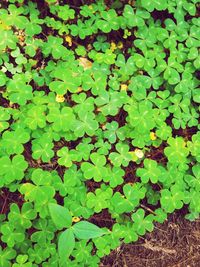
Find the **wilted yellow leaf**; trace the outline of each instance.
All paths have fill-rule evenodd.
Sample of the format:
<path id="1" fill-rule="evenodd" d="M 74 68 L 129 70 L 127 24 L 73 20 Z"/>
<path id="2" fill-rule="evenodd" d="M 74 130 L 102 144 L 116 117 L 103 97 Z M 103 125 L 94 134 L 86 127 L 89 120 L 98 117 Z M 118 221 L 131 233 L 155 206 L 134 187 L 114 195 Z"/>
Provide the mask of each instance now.
<path id="1" fill-rule="evenodd" d="M 89 69 L 92 67 L 92 62 L 86 58 L 85 57 L 81 57 L 77 60 L 79 61 L 79 65 L 83 66 L 84 70 Z"/>

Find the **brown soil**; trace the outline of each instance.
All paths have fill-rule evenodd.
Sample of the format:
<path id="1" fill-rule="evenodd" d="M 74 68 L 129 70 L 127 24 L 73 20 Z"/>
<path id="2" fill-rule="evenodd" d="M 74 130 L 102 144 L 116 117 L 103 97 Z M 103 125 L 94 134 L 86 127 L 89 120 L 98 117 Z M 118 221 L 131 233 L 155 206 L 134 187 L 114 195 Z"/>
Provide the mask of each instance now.
<path id="1" fill-rule="evenodd" d="M 183 215 L 179 212 L 169 216 L 168 220 L 163 224 L 157 224 L 153 232 L 147 234 L 142 238 L 139 239 L 136 243 L 128 244 L 124 244 L 115 250 L 108 256 L 103 259 L 100 267 L 200 267 L 200 219 L 193 222 L 183 219 Z"/>

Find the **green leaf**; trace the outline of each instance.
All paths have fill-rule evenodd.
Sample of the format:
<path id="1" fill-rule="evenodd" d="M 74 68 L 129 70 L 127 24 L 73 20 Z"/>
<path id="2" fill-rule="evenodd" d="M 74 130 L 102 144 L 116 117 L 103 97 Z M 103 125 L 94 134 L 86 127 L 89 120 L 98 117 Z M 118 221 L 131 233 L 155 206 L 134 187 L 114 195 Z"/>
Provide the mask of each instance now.
<path id="1" fill-rule="evenodd" d="M 24 176 L 24 172 L 27 168 L 28 167 L 28 163 L 25 161 L 24 156 L 20 155 L 15 155 L 12 159 L 12 160 L 7 156 L 0 157 L 0 167 L 1 165 L 0 172 L 1 178 L 0 185 L 8 185 L 14 181 L 21 180 L 22 180 Z"/>
<path id="2" fill-rule="evenodd" d="M 149 180 L 150 179 L 152 183 L 156 184 L 158 180 L 159 180 L 161 172 L 157 165 L 157 162 L 153 160 L 149 159 L 145 159 L 144 162 L 144 167 L 146 168 L 138 168 L 137 171 L 137 175 L 140 176 L 143 183 L 147 183 Z"/>
<path id="3" fill-rule="evenodd" d="M 68 209 L 64 207 L 57 204 L 51 203 L 48 204 L 51 217 L 54 223 L 59 230 L 62 230 L 64 228 L 70 227 L 72 223 L 72 218 L 70 214 Z"/>
<path id="4" fill-rule="evenodd" d="M 65 266 L 67 260 L 71 254 L 75 246 L 75 241 L 74 234 L 72 229 L 68 229 L 66 230 L 60 234 L 58 242 L 58 252 L 60 260 L 60 267 Z"/>
<path id="5" fill-rule="evenodd" d="M 154 226 L 153 223 L 154 216 L 152 214 L 148 215 L 145 218 L 145 213 L 143 209 L 138 209 L 137 212 L 133 213 L 131 217 L 134 222 L 134 228 L 139 235 L 144 235 L 146 231 L 150 231 L 149 232 L 153 231 Z"/>
<path id="6" fill-rule="evenodd" d="M 61 148 L 61 149 L 57 151 L 57 155 L 61 158 L 58 159 L 59 166 L 60 165 L 67 167 L 71 167 L 72 166 L 72 162 L 69 150 L 67 147 L 65 147 Z"/>
<path id="7" fill-rule="evenodd" d="M 77 223 L 72 228 L 74 233 L 77 238 L 82 239 L 89 239 L 99 237 L 107 233 L 107 231 L 103 230 L 95 225 L 86 221 L 82 221 Z"/>
<path id="8" fill-rule="evenodd" d="M 160 203 L 161 201 L 161 206 L 166 212 L 171 213 L 176 209 L 179 209 L 183 207 L 184 193 L 175 185 L 171 188 L 170 192 L 168 189 L 165 189 L 161 190 L 161 196 Z"/>
<path id="9" fill-rule="evenodd" d="M 178 137 L 174 138 L 170 137 L 167 142 L 168 142 L 169 146 L 164 149 L 164 152 L 166 156 L 167 156 L 169 161 L 174 164 L 180 164 L 185 162 L 189 153 L 189 149 L 186 146 L 186 141 L 185 143 L 182 137 Z"/>
<path id="10" fill-rule="evenodd" d="M 83 171 L 85 179 L 90 179 L 94 178 L 95 181 L 98 182 L 107 177 L 108 175 L 108 171 L 106 167 L 105 168 L 106 160 L 105 156 L 101 155 L 100 155 L 97 153 L 92 153 L 90 156 L 92 163 L 87 162 L 83 162 L 81 165 L 81 170 Z"/>

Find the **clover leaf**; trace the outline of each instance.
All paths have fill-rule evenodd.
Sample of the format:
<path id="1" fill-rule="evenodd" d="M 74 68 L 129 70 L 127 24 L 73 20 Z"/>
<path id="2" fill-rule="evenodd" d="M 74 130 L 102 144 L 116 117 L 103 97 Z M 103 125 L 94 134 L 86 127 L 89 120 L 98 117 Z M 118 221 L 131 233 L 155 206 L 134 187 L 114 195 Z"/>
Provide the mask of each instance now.
<path id="1" fill-rule="evenodd" d="M 0 263 L 2 266 L 9 267 L 11 266 L 11 260 L 15 258 L 16 254 L 16 251 L 14 249 L 10 248 L 1 249 L 3 248 L 1 246 L 0 248 Z"/>
<path id="2" fill-rule="evenodd" d="M 45 56 L 47 56 L 52 53 L 53 58 L 57 59 L 61 58 L 66 51 L 66 48 L 62 45 L 63 43 L 63 39 L 57 37 L 51 36 L 49 36 L 48 39 L 48 41 L 44 44 L 42 48 L 42 52 L 43 52 Z"/>
<path id="3" fill-rule="evenodd" d="M 49 113 L 47 116 L 47 121 L 53 124 L 52 125 L 53 130 L 57 132 L 62 131 L 66 131 L 70 130 L 75 119 L 75 117 L 73 113 L 73 110 L 69 107 L 64 107 L 61 109 L 55 107 L 51 107 Z M 66 122 L 67 120 L 67 124 Z"/>
<path id="4" fill-rule="evenodd" d="M 6 24 L 7 25 L 11 26 L 12 25 L 16 25 L 14 26 L 20 29 L 24 29 L 27 22 L 28 21 L 26 17 L 25 16 L 21 16 L 21 13 L 22 15 L 24 11 L 23 7 L 16 8 L 18 7 L 14 6 L 16 5 L 10 4 L 8 8 L 8 10 L 3 9 L 2 12 L 1 16 L 1 20 L 4 20 Z"/>
<path id="5" fill-rule="evenodd" d="M 103 189 L 105 190 L 99 189 L 95 190 L 95 194 L 91 192 L 90 191 L 87 195 L 87 201 L 86 203 L 88 208 L 93 208 L 96 213 L 103 211 L 101 210 L 109 207 L 109 201 L 112 196 L 112 189 L 108 188 Z"/>
<path id="6" fill-rule="evenodd" d="M 91 161 L 92 163 L 87 162 L 83 162 L 81 165 L 81 170 L 83 171 L 85 179 L 92 179 L 92 178 L 97 182 L 101 181 L 103 179 L 108 175 L 108 171 L 106 167 L 105 168 L 106 160 L 105 156 L 101 155 L 100 155 L 97 153 L 92 153 L 90 156 Z"/>
<path id="7" fill-rule="evenodd" d="M 117 138 L 116 134 L 117 136 L 116 132 L 118 128 L 118 123 L 114 121 L 110 123 L 107 123 L 105 126 L 107 130 L 107 131 L 104 132 L 104 136 L 108 139 L 110 143 L 115 143 Z"/>
<path id="8" fill-rule="evenodd" d="M 176 209 L 178 209 L 182 208 L 183 204 L 184 196 L 184 192 L 180 191 L 180 189 L 175 186 L 177 185 L 173 185 L 170 190 L 166 189 L 162 189 L 161 192 L 161 196 L 160 203 L 161 201 L 161 206 L 166 212 L 171 213 Z"/>
<path id="9" fill-rule="evenodd" d="M 142 102 L 137 105 L 133 105 L 127 106 L 127 110 L 129 115 L 128 120 L 129 121 L 131 126 L 137 129 L 140 133 L 144 133 L 154 128 L 155 126 L 155 120 L 152 115 L 153 111 L 152 106 L 150 102 Z"/>
<path id="10" fill-rule="evenodd" d="M 124 180 L 123 177 L 125 173 L 123 169 L 118 167 L 116 167 L 114 166 L 110 172 L 109 177 L 109 183 L 112 189 L 113 188 L 114 188 L 123 183 Z"/>
<path id="11" fill-rule="evenodd" d="M 156 183 L 159 179 L 161 172 L 158 166 L 157 167 L 157 162 L 153 160 L 149 159 L 145 159 L 144 162 L 144 168 L 138 168 L 137 171 L 137 175 L 142 178 L 141 179 L 143 183 L 147 183 L 149 180 L 150 179 L 152 183 Z"/>
<path id="12" fill-rule="evenodd" d="M 45 114 L 46 108 L 44 105 L 36 105 L 31 107 L 30 107 L 27 113 L 27 118 L 25 120 L 26 123 L 31 130 L 34 130 L 38 128 L 36 127 L 43 128 L 46 126 L 46 118 Z"/>
<path id="13" fill-rule="evenodd" d="M 151 12 L 155 9 L 161 11 L 161 10 L 165 10 L 167 7 L 167 2 L 166 0 L 162 1 L 164 0 L 158 0 L 148 1 L 142 0 L 141 3 L 142 7 L 146 9 L 150 12 Z"/>
<path id="14" fill-rule="evenodd" d="M 23 194 L 25 195 L 25 199 L 31 202 L 34 202 L 38 208 L 38 209 L 42 209 L 43 214 L 45 214 L 44 205 L 48 204 L 55 194 L 55 190 L 53 186 L 51 186 L 51 174 L 40 169 L 36 169 L 32 174 L 32 182 L 34 183 L 25 183 L 20 186 L 19 191 Z"/>
<path id="15" fill-rule="evenodd" d="M 52 157 L 54 156 L 54 152 L 53 149 L 54 145 L 51 138 L 46 134 L 43 134 L 41 137 L 36 139 L 32 141 L 32 155 L 33 159 L 40 159 L 44 162 L 49 162 Z"/>
<path id="16" fill-rule="evenodd" d="M 23 144 L 27 143 L 29 141 L 30 137 L 30 136 L 27 131 L 26 131 L 23 129 L 17 129 L 13 131 L 5 131 L 2 136 L 1 145 L 5 151 L 9 154 L 18 154 L 22 153 L 24 149 Z"/>
<path id="17" fill-rule="evenodd" d="M 81 84 L 81 77 L 79 71 L 78 69 L 77 71 L 77 65 L 73 66 L 71 67 L 73 68 L 69 68 L 68 64 L 61 64 L 57 66 L 53 72 L 53 77 L 55 77 L 55 80 L 50 83 L 49 86 L 51 90 L 52 91 L 58 93 L 56 94 L 62 95 L 66 94 L 67 91 L 69 91 L 73 93 L 77 91 L 77 89 Z M 60 54 L 62 55 L 63 53 L 61 50 Z M 55 40 L 55 46 L 57 41 L 58 40 Z M 67 74 L 66 76 L 66 72 L 67 70 Z"/>
<path id="18" fill-rule="evenodd" d="M 187 142 L 187 145 L 193 157 L 194 156 L 199 163 L 200 161 L 200 134 L 198 131 L 198 133 L 193 135 L 192 138 L 192 140 Z"/>
<path id="19" fill-rule="evenodd" d="M 57 151 L 57 155 L 59 156 L 58 163 L 63 166 L 67 167 L 71 167 L 72 166 L 72 162 L 69 150 L 67 147 L 65 147 L 61 148 L 61 149 Z"/>
<path id="20" fill-rule="evenodd" d="M 2 107 L 0 107 L 0 132 L 2 132 L 9 127 L 9 122 L 8 122 L 10 118 L 10 114 L 7 109 L 6 109 Z"/>
<path id="21" fill-rule="evenodd" d="M 123 187 L 124 197 L 121 193 L 117 192 L 114 194 L 111 200 L 112 208 L 113 209 L 119 214 L 133 211 L 139 204 L 140 199 L 143 199 L 145 196 L 146 190 L 145 188 L 141 186 L 142 185 L 137 183 L 133 185 L 127 184 Z"/>
<path id="22" fill-rule="evenodd" d="M 95 132 L 98 128 L 98 123 L 95 119 L 95 115 L 93 113 L 85 112 L 83 113 L 79 113 L 79 119 L 81 120 L 75 120 L 73 124 L 73 126 L 74 132 L 77 137 L 81 137 L 84 136 L 85 133 L 90 136 L 94 135 Z"/>
<path id="23" fill-rule="evenodd" d="M 169 161 L 175 164 L 180 164 L 185 162 L 189 153 L 189 149 L 186 146 L 186 144 L 182 137 L 175 137 L 177 138 L 170 137 L 167 142 L 168 142 L 169 146 L 164 149 L 164 152 L 167 157 Z"/>
<path id="24" fill-rule="evenodd" d="M 37 215 L 34 209 L 33 210 L 33 205 L 30 203 L 24 203 L 22 207 L 21 212 L 20 210 L 16 203 L 12 204 L 10 208 L 10 212 L 8 216 L 9 220 L 16 224 L 14 225 L 20 226 L 26 229 L 30 228 L 32 224 L 31 220 L 35 219 Z"/>
<path id="25" fill-rule="evenodd" d="M 33 266 L 31 262 L 27 262 L 28 258 L 28 255 L 18 255 L 16 259 L 17 263 L 15 263 L 14 262 L 13 267 L 23 267 L 21 266 L 26 267 L 31 267 Z"/>
<path id="26" fill-rule="evenodd" d="M 9 94 L 9 98 L 13 103 L 17 103 L 21 105 L 25 105 L 29 99 L 30 100 L 31 100 L 33 96 L 32 92 L 32 88 L 31 85 L 27 84 L 22 80 L 19 80 L 13 79 L 9 81 L 8 84 L 7 90 Z"/>
<path id="27" fill-rule="evenodd" d="M 97 27 L 98 27 L 102 32 L 107 33 L 111 31 L 111 29 L 115 30 L 119 29 L 119 25 L 120 26 L 116 11 L 113 9 L 111 9 L 107 11 L 102 11 L 101 13 L 102 19 L 98 19 L 96 22 Z"/>
<path id="28" fill-rule="evenodd" d="M 133 213 L 131 217 L 134 223 L 134 226 L 133 226 L 136 232 L 140 235 L 144 235 L 146 231 L 152 232 L 150 231 L 152 231 L 154 227 L 153 223 L 154 217 L 152 214 L 148 215 L 145 218 L 145 213 L 143 209 L 139 209 L 134 213 Z"/>
<path id="29" fill-rule="evenodd" d="M 125 144 L 121 143 L 117 143 L 116 146 L 116 148 L 117 152 L 111 152 L 109 156 L 110 161 L 111 161 L 114 166 L 118 167 L 122 165 L 122 166 L 126 167 L 131 160 L 132 158 L 129 152 L 129 146 Z"/>
<path id="30" fill-rule="evenodd" d="M 0 45 L 0 49 L 1 51 L 7 48 L 8 47 L 12 49 L 15 49 L 16 48 L 16 44 L 18 40 L 16 36 L 15 36 L 11 30 L 6 30 L 0 29 L 0 33 L 2 37 L 2 41 Z"/>
<path id="31" fill-rule="evenodd" d="M 12 159 L 12 160 L 7 156 L 0 157 L 0 166 L 1 164 L 0 174 L 1 174 L 3 178 L 1 182 L 1 185 L 7 185 L 16 180 L 22 180 L 24 176 L 24 172 L 27 168 L 28 167 L 28 163 L 25 161 L 24 156 L 20 155 L 15 155 Z"/>
<path id="32" fill-rule="evenodd" d="M 58 188 L 60 195 L 65 196 L 68 194 L 74 194 L 76 190 L 76 188 L 80 186 L 81 184 L 81 182 L 84 178 L 82 173 L 81 170 L 77 170 L 77 167 L 74 163 L 74 165 L 65 171 L 63 181 L 64 179 L 63 183 L 59 181 L 60 182 L 55 182 L 55 185 L 56 189 Z"/>
<path id="33" fill-rule="evenodd" d="M 3 242 L 7 244 L 9 248 L 13 248 L 16 243 L 22 243 L 24 241 L 25 237 L 24 231 L 18 227 L 18 229 L 16 229 L 13 225 L 13 224 L 8 223 L 4 223 L 1 227 L 2 236 L 1 238 Z"/>

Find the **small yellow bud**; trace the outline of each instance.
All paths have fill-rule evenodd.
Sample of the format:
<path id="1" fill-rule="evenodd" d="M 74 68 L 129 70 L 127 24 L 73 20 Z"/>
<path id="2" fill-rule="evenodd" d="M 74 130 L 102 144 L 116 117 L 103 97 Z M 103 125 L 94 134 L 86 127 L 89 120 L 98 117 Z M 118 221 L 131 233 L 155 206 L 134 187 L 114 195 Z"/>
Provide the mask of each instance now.
<path id="1" fill-rule="evenodd" d="M 123 43 L 121 42 L 120 41 L 117 45 L 117 46 L 119 49 L 123 48 Z"/>
<path id="2" fill-rule="evenodd" d="M 113 53 L 115 51 L 117 47 L 115 43 L 113 42 L 111 42 L 111 46 L 110 49 Z"/>
<path id="3" fill-rule="evenodd" d="M 65 41 L 69 44 L 67 45 L 72 46 L 72 39 L 68 34 L 65 38 Z"/>
<path id="4" fill-rule="evenodd" d="M 65 99 L 63 95 L 56 95 L 56 102 L 61 103 L 65 101 Z"/>
<path id="5" fill-rule="evenodd" d="M 150 132 L 150 139 L 153 141 L 157 139 L 156 134 L 154 132 Z"/>
<path id="6" fill-rule="evenodd" d="M 131 32 L 126 29 L 125 29 L 123 37 L 125 39 L 129 38 L 127 37 L 131 35 Z"/>
<path id="7" fill-rule="evenodd" d="M 121 91 L 127 91 L 128 86 L 125 84 L 121 84 Z"/>
<path id="8" fill-rule="evenodd" d="M 72 222 L 79 222 L 80 220 L 80 218 L 78 217 L 73 217 L 72 220 Z"/>

